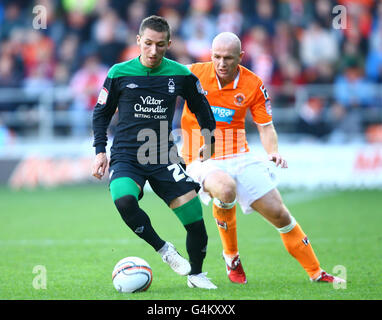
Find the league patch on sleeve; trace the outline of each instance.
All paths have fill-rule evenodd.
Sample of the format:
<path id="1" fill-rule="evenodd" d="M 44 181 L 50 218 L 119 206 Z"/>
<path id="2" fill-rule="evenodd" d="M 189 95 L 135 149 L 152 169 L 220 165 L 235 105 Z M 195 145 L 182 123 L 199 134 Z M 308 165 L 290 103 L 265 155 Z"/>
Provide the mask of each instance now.
<path id="1" fill-rule="evenodd" d="M 268 115 L 272 116 L 272 111 L 271 102 L 268 98 L 268 100 L 266 100 L 265 105 L 266 111 Z"/>
<path id="2" fill-rule="evenodd" d="M 196 87 L 198 92 L 201 94 L 206 95 L 207 93 L 203 88 L 200 82 L 200 81 L 199 79 L 196 83 Z"/>
<path id="3" fill-rule="evenodd" d="M 106 88 L 102 88 L 102 89 L 98 97 L 97 103 L 102 105 L 106 104 L 107 99 L 108 95 L 108 90 Z"/>

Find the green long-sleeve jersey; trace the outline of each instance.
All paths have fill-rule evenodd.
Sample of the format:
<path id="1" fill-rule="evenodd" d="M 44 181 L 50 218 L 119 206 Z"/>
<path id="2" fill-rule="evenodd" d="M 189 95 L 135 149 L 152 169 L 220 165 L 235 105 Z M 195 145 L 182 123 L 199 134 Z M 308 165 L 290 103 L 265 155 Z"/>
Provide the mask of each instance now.
<path id="1" fill-rule="evenodd" d="M 190 111 L 195 114 L 199 124 L 203 132 L 213 132 L 216 126 L 214 117 L 198 78 L 190 72 L 187 67 L 165 57 L 157 68 L 149 68 L 142 65 L 138 57 L 128 61 L 114 65 L 109 71 L 93 113 L 94 146 L 97 153 L 104 152 L 107 144 L 107 129 L 114 114 L 118 107 L 118 120 L 111 150 L 111 159 L 137 159 L 139 148 L 145 145 L 144 151 L 155 153 L 158 159 L 169 153 L 175 143 L 171 137 L 177 95 L 183 97 L 187 102 Z"/>

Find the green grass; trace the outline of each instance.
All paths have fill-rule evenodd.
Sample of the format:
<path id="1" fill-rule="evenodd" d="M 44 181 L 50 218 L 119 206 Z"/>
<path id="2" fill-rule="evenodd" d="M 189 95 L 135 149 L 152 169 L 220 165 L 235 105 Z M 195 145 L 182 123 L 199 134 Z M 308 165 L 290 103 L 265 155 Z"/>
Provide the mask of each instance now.
<path id="1" fill-rule="evenodd" d="M 147 244 L 133 234 L 125 225 L 114 207 L 106 186 L 102 184 L 88 186 L 78 186 L 49 189 L 14 191 L 0 188 L 0 299 L 64 299 L 79 300 L 86 299 L 193 300 L 204 299 L 253 300 L 264 299 L 345 300 L 382 299 L 382 245 L 382 227 L 381 191 L 316 192 L 312 191 L 282 191 L 287 206 L 308 235 L 323 268 L 332 273 L 335 265 L 342 265 L 346 270 L 347 285 L 345 289 L 335 289 L 331 284 L 311 284 L 303 268 L 285 251 L 278 232 L 257 214 L 245 215 L 238 211 L 238 238 L 241 257 L 247 274 L 248 284 L 243 286 L 230 283 L 226 275 L 221 253 L 222 249 L 210 207 L 204 207 L 204 215 L 209 236 L 208 254 L 205 261 L 204 270 L 217 286 L 217 290 L 208 291 L 188 288 L 185 277 L 177 276 Z M 153 283 L 147 292 L 133 294 L 120 294 L 114 288 L 111 281 L 111 272 L 116 262 L 125 256 L 139 256 L 148 261 L 153 270 Z M 181 253 L 186 256 L 185 243 L 185 231 L 175 216 L 155 194 L 147 192 L 140 204 L 149 214 L 153 224 L 162 237 L 173 242 Z M 33 282 L 38 273 L 33 273 L 34 266 L 43 265 L 47 273 L 47 289 L 34 289 Z"/>

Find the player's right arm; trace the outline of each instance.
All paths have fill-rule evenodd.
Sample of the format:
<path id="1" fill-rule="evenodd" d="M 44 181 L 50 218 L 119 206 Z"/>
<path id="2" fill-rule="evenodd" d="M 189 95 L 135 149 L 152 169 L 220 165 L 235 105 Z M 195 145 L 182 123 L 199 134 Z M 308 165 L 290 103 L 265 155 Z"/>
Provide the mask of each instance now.
<path id="1" fill-rule="evenodd" d="M 93 112 L 93 123 L 94 141 L 93 146 L 95 149 L 96 156 L 93 163 L 92 174 L 95 178 L 101 179 L 105 173 L 108 161 L 106 156 L 107 134 L 107 129 L 114 114 L 117 108 L 118 102 L 118 95 L 119 97 L 117 82 L 117 78 L 113 78 L 113 67 L 109 72 L 99 95 L 98 100 Z"/>

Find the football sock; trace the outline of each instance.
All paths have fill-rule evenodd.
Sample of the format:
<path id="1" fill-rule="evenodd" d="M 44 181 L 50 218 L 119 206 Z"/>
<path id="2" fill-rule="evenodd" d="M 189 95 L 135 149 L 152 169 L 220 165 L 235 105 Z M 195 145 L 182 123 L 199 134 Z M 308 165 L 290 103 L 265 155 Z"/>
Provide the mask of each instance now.
<path id="1" fill-rule="evenodd" d="M 115 204 L 122 218 L 126 224 L 132 231 L 149 244 L 157 251 L 163 247 L 166 242 L 160 238 L 153 228 L 149 217 L 139 206 L 136 197 L 131 195 L 126 195 L 114 201 Z"/>
<path id="2" fill-rule="evenodd" d="M 166 241 L 162 248 L 160 248 L 157 252 L 161 255 L 163 256 L 166 252 L 167 251 L 169 246 L 168 245 Z"/>
<path id="3" fill-rule="evenodd" d="M 232 203 L 226 204 L 215 198 L 213 204 L 213 216 L 215 219 L 218 229 L 224 252 L 226 256 L 231 257 L 235 256 L 238 252 L 237 234 L 236 215 L 236 200 Z"/>
<path id="4" fill-rule="evenodd" d="M 282 228 L 277 229 L 280 233 L 281 238 L 287 251 L 297 260 L 308 274 L 310 278 L 316 277 L 321 271 L 319 262 L 316 256 L 310 243 L 308 238 L 294 218 L 292 216 L 292 222 L 288 225 Z"/>
<path id="5" fill-rule="evenodd" d="M 194 274 L 198 274 L 202 272 L 202 268 L 203 262 L 206 256 L 208 238 L 204 222 L 203 218 L 202 220 L 197 221 L 184 226 L 187 232 L 186 243 L 186 247 L 189 257 L 191 268 L 190 275 Z"/>
<path id="6" fill-rule="evenodd" d="M 184 226 L 186 230 L 187 234 L 186 239 L 186 247 L 189 257 L 191 268 L 190 274 L 198 274 L 202 272 L 203 261 L 206 255 L 207 246 L 208 238 L 203 218 L 202 211 L 202 207 L 199 199 L 200 198 L 196 197 L 179 207 L 174 209 L 173 210 Z"/>
<path id="7" fill-rule="evenodd" d="M 176 208 L 172 209 L 173 211 L 179 219 L 184 226 L 199 220 L 203 219 L 203 215 L 202 208 L 200 201 L 198 197 L 195 197 L 186 203 Z"/>

